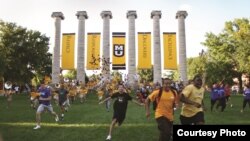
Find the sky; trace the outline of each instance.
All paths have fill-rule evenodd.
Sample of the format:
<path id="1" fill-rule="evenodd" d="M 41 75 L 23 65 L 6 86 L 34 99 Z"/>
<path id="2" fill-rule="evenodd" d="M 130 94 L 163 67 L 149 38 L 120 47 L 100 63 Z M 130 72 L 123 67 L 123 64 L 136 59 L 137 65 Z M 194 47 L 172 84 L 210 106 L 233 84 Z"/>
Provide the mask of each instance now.
<path id="1" fill-rule="evenodd" d="M 178 32 L 178 22 L 175 17 L 178 10 L 186 10 L 188 14 L 185 20 L 187 57 L 191 57 L 198 56 L 199 52 L 206 48 L 200 44 L 205 41 L 205 35 L 208 31 L 216 34 L 220 33 L 223 29 L 226 21 L 232 21 L 236 18 L 250 18 L 250 7 L 249 9 L 250 1 L 248 0 L 0 0 L 0 19 L 6 22 L 13 22 L 21 26 L 31 30 L 37 30 L 49 37 L 50 37 L 50 47 L 52 51 L 54 44 L 54 39 L 55 33 L 54 20 L 51 16 L 52 12 L 62 12 L 65 18 L 61 23 L 61 33 L 78 33 L 78 20 L 76 16 L 77 11 L 86 11 L 89 18 L 85 22 L 85 34 L 92 32 L 102 32 L 103 25 L 103 21 L 100 15 L 101 12 L 105 10 L 111 10 L 113 17 L 110 21 L 110 32 L 128 32 L 128 20 L 126 17 L 127 10 L 136 10 L 138 18 L 135 20 L 136 28 L 136 32 L 152 32 L 153 28 L 153 21 L 150 17 L 152 10 L 159 10 L 162 12 L 162 16 L 160 20 L 160 30 L 161 34 L 164 32 Z M 163 43 L 163 38 L 161 38 L 161 46 Z M 178 38 L 177 40 L 177 47 L 178 45 Z"/>

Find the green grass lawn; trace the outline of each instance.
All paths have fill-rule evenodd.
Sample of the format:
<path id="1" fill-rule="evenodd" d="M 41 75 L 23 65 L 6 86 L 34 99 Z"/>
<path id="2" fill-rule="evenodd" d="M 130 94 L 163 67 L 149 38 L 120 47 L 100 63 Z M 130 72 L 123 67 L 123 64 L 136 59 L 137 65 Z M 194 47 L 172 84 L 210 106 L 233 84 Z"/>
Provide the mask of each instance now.
<path id="1" fill-rule="evenodd" d="M 112 111 L 108 112 L 105 109 L 105 105 L 98 105 L 97 97 L 94 93 L 88 96 L 86 103 L 82 104 L 78 101 L 73 104 L 65 115 L 64 121 L 56 123 L 53 117 L 47 113 L 42 113 L 42 128 L 38 130 L 32 130 L 35 125 L 35 110 L 30 107 L 29 99 L 27 95 L 14 95 L 12 105 L 8 110 L 6 107 L 6 98 L 2 96 L 0 98 L 0 132 L 6 141 L 79 141 L 104 141 L 107 135 L 112 116 Z M 145 119 L 145 109 L 131 102 L 130 101 L 128 108 L 126 118 L 122 126 L 114 128 L 112 139 L 114 141 L 154 141 L 158 140 L 158 132 L 154 118 L 153 113 L 150 120 Z M 216 111 L 211 113 L 209 109 L 210 105 L 209 97 L 206 95 L 205 102 L 208 110 L 205 115 L 206 124 L 250 124 L 250 110 L 247 105 L 245 113 L 239 113 L 242 106 L 242 96 L 237 95 L 232 97 L 233 108 L 227 107 L 223 113 Z M 180 110 L 175 111 L 175 124 L 179 124 L 179 116 Z M 54 104 L 53 103 L 54 110 L 59 113 L 59 107 Z"/>

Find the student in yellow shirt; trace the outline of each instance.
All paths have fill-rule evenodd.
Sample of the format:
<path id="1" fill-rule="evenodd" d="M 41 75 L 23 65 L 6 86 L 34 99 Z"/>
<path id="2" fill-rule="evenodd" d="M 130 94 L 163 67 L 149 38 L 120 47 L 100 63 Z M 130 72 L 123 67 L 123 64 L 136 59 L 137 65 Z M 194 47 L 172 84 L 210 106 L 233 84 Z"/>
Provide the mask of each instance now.
<path id="1" fill-rule="evenodd" d="M 204 89 L 202 86 L 202 80 L 201 76 L 197 75 L 196 75 L 193 80 L 193 84 L 191 84 L 185 87 L 182 92 L 180 97 L 180 101 L 183 102 L 182 110 L 181 111 L 180 118 L 181 124 L 186 125 L 200 125 L 205 123 L 204 116 L 204 105 L 203 101 L 204 95 Z"/>
<path id="2" fill-rule="evenodd" d="M 86 100 L 86 96 L 88 91 L 88 88 L 83 85 L 82 85 L 79 93 L 80 103 L 82 103 Z"/>
<path id="3" fill-rule="evenodd" d="M 74 100 L 75 102 L 76 96 L 76 87 L 74 86 L 70 86 L 69 90 L 69 94 L 68 94 L 71 104 L 73 104 Z"/>
<path id="4" fill-rule="evenodd" d="M 171 84 L 172 82 L 170 79 L 166 78 L 164 78 L 162 84 L 164 85 L 160 88 L 155 90 L 149 95 L 145 101 L 146 115 L 147 118 L 151 117 L 150 116 L 150 102 L 152 102 L 156 101 L 157 103 L 157 105 L 155 111 L 155 118 L 158 125 L 158 128 L 160 132 L 159 141 L 168 141 L 171 139 L 172 131 L 174 116 L 174 110 L 175 104 L 178 104 L 177 97 L 177 92 L 171 88 Z"/>
<path id="5" fill-rule="evenodd" d="M 30 94 L 30 98 L 31 106 L 34 110 L 35 109 L 37 108 L 39 104 L 39 99 L 38 101 L 40 94 L 36 91 L 35 87 L 32 87 Z"/>
<path id="6" fill-rule="evenodd" d="M 98 88 L 97 90 L 98 100 L 101 101 L 103 97 L 104 93 L 104 91 L 103 93 L 104 88 Z"/>

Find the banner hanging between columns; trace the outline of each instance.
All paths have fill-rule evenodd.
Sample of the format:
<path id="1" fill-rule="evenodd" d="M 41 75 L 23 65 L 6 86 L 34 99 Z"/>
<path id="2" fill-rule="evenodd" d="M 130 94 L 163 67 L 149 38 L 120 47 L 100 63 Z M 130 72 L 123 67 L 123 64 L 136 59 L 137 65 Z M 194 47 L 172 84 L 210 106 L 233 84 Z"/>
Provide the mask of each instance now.
<path id="1" fill-rule="evenodd" d="M 164 43 L 164 69 L 177 70 L 177 59 L 176 42 L 176 33 L 174 32 L 165 32 L 163 33 Z"/>
<path id="2" fill-rule="evenodd" d="M 99 70 L 100 68 L 100 33 L 88 33 L 87 38 L 88 38 L 87 51 L 87 70 Z"/>
<path id="3" fill-rule="evenodd" d="M 149 32 L 138 32 L 138 69 L 151 69 L 152 65 L 151 58 L 151 33 Z"/>
<path id="4" fill-rule="evenodd" d="M 126 65 L 125 48 L 125 32 L 114 32 L 112 33 L 113 41 L 113 46 L 112 55 L 113 53 L 112 62 L 112 69 L 115 70 L 124 70 L 126 69 Z"/>
<path id="5" fill-rule="evenodd" d="M 70 70 L 74 69 L 74 60 L 75 44 L 75 33 L 65 33 L 63 34 L 62 47 L 62 69 L 66 70 Z"/>

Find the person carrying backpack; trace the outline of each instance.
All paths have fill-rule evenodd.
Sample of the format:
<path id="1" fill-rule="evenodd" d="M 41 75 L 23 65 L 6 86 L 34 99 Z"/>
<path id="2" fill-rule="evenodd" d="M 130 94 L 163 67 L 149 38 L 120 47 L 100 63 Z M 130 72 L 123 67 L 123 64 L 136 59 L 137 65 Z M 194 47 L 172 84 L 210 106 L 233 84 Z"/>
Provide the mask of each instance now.
<path id="1" fill-rule="evenodd" d="M 161 88 L 154 91 L 148 96 L 145 102 L 146 113 L 146 117 L 149 118 L 150 116 L 150 103 L 156 101 L 155 110 L 155 118 L 158 125 L 158 128 L 160 132 L 159 139 L 159 141 L 168 141 L 171 139 L 172 133 L 174 116 L 174 112 L 175 104 L 177 104 L 177 92 L 171 88 L 171 84 L 172 82 L 170 79 L 166 78 L 162 80 L 162 86 Z"/>

